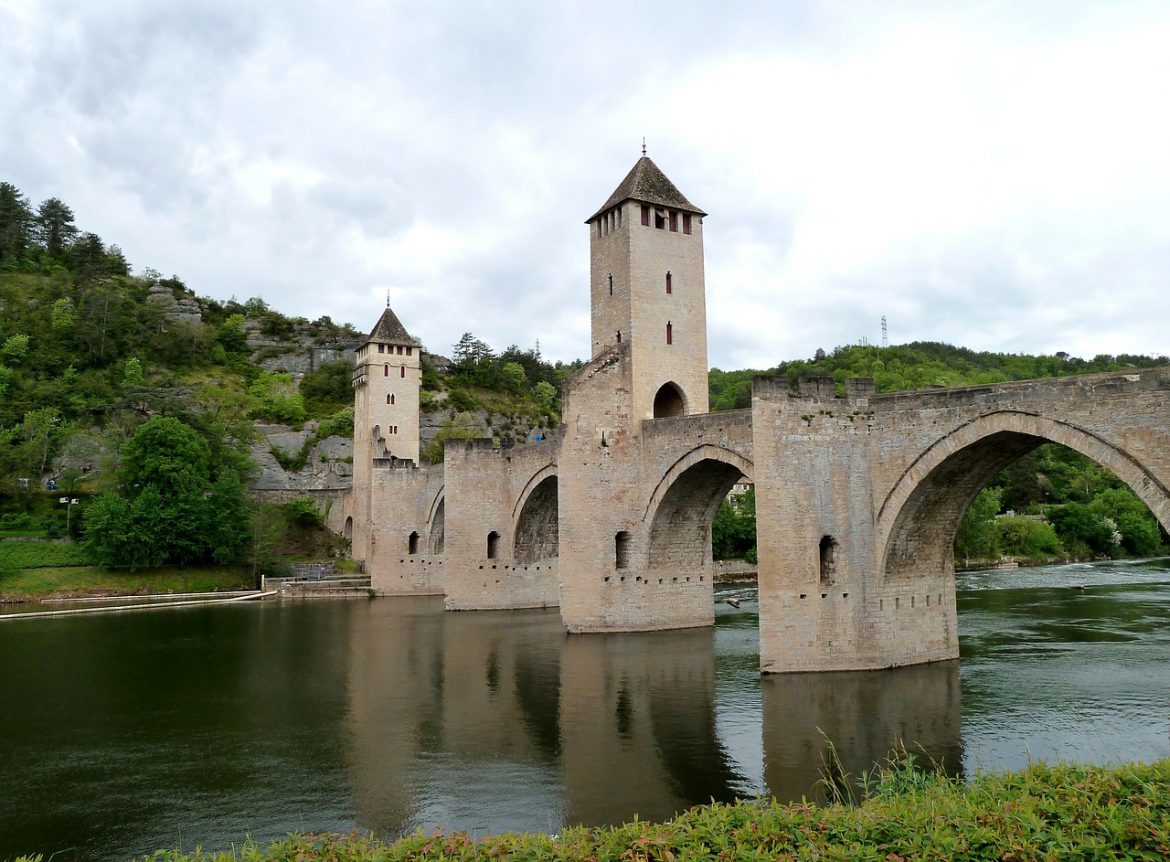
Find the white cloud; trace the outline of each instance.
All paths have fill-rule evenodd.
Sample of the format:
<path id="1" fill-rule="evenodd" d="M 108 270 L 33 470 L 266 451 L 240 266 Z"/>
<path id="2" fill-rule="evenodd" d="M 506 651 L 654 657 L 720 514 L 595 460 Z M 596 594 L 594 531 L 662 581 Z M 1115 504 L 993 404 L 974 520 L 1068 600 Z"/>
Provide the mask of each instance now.
<path id="1" fill-rule="evenodd" d="M 1140 3 L 792 5 L 746 9 L 683 8 L 663 2 L 576 7 L 526 2 L 502 14 L 496 4 L 349 4 L 343 11 L 296 3 L 259 7 L 122 2 L 88 10 L 0 0 L 0 52 L 9 60 L 0 91 L 0 173 L 36 199 L 57 195 L 73 206 L 82 225 L 121 245 L 134 264 L 178 273 L 198 291 L 223 298 L 260 295 L 285 312 L 371 325 L 389 288 L 405 325 L 441 352 L 469 329 L 498 347 L 536 342 L 554 359 L 581 356 L 588 350 L 587 232 L 582 223 L 627 171 L 645 134 L 655 160 L 692 200 L 712 213 L 706 224 L 711 363 L 725 368 L 767 365 L 866 337 L 875 342 L 885 313 L 893 340 L 942 340 L 982 349 L 1081 353 L 1164 351 L 1170 216 L 1170 116 L 1163 110 L 1170 73 L 1170 9 Z"/>

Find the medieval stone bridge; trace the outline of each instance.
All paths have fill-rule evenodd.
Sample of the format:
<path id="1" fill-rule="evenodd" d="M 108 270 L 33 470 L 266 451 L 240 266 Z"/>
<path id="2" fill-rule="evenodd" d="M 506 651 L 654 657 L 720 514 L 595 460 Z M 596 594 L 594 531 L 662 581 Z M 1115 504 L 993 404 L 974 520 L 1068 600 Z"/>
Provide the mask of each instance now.
<path id="1" fill-rule="evenodd" d="M 382 567 L 374 566 L 375 586 L 383 593 L 445 592 L 450 610 L 560 606 L 565 625 L 574 632 L 648 630 L 709 625 L 713 622 L 710 530 L 718 505 L 741 476 L 755 482 L 760 566 L 761 654 L 765 672 L 875 668 L 954 658 L 958 648 L 952 544 L 961 517 L 980 488 L 1008 463 L 1047 441 L 1083 452 L 1118 476 L 1170 527 L 1170 370 L 1159 370 L 876 396 L 869 381 L 849 381 L 845 397 L 837 397 L 832 379 L 802 381 L 798 395 L 781 379 L 757 379 L 751 410 L 644 420 L 624 426 L 592 400 L 615 389 L 590 378 L 588 366 L 577 388 L 576 421 L 541 443 L 497 451 L 486 442 L 449 444 L 442 485 L 427 487 L 416 523 L 400 525 Z M 599 373 L 621 374 L 620 357 Z"/>
<path id="2" fill-rule="evenodd" d="M 1170 527 L 1170 369 L 876 396 L 870 380 L 847 380 L 840 398 L 832 379 L 806 379 L 794 394 L 785 379 L 758 378 L 750 411 L 707 413 L 707 357 L 702 245 L 703 216 L 645 156 L 590 221 L 593 359 L 565 383 L 561 426 L 542 442 L 496 450 L 489 441 L 448 443 L 442 466 L 418 465 L 419 346 L 388 308 L 358 355 L 355 373 L 355 485 L 343 513 L 355 556 L 365 561 L 375 591 L 384 595 L 442 593 L 451 611 L 558 606 L 570 632 L 644 631 L 712 625 L 711 525 L 718 506 L 741 475 L 755 482 L 760 586 L 761 663 L 765 672 L 865 669 L 942 660 L 958 656 L 952 545 L 959 521 L 980 488 L 1007 464 L 1046 441 L 1067 445 L 1112 470 Z"/>

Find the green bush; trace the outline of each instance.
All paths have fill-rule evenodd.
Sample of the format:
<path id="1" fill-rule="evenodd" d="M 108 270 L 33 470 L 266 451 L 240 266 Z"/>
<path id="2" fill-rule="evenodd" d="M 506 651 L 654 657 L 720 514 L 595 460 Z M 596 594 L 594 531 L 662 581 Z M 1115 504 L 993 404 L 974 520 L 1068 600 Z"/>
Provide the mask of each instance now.
<path id="1" fill-rule="evenodd" d="M 1005 516 L 996 520 L 997 541 L 1002 552 L 1010 556 L 1040 557 L 1058 554 L 1061 550 L 1061 542 L 1051 524 L 1032 517 L 1022 516 Z"/>

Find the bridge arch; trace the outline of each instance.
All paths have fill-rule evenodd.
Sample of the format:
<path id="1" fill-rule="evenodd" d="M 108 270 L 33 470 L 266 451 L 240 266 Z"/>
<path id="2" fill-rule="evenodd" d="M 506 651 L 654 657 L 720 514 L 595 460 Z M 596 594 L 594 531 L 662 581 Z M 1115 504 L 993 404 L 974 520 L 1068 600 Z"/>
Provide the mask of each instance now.
<path id="1" fill-rule="evenodd" d="M 441 486 L 432 502 L 428 515 L 428 539 L 427 546 L 429 554 L 440 555 L 444 553 L 445 545 L 445 486 Z"/>
<path id="2" fill-rule="evenodd" d="M 970 420 L 931 445 L 901 475 L 878 509 L 876 536 L 883 578 L 896 581 L 916 573 L 946 574 L 953 571 L 953 541 L 963 515 L 979 491 L 1004 467 L 1041 445 L 1052 442 L 1067 446 L 1109 469 L 1147 505 L 1164 528 L 1170 529 L 1170 491 L 1130 453 L 1100 436 L 1061 421 L 1022 411 L 999 411 Z"/>
<path id="3" fill-rule="evenodd" d="M 711 526 L 720 505 L 737 481 L 744 477 L 752 479 L 753 463 L 733 450 L 710 444 L 704 444 L 694 448 L 674 462 L 656 486 L 644 513 L 644 521 L 649 523 L 648 561 L 651 568 L 676 568 L 680 570 L 691 570 L 709 565 L 711 550 Z"/>
<path id="4" fill-rule="evenodd" d="M 532 476 L 519 496 L 513 509 L 513 538 L 514 544 L 513 555 L 517 563 L 526 564 L 559 557 L 559 488 L 556 464 L 548 464 Z"/>

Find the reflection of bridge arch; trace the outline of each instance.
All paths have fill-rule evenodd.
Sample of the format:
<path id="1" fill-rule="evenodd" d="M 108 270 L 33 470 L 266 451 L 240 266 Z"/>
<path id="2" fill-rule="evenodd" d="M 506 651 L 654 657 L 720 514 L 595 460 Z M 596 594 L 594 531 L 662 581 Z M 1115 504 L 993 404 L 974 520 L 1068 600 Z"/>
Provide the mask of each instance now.
<path id="1" fill-rule="evenodd" d="M 977 417 L 934 443 L 904 471 L 879 508 L 876 537 L 886 579 L 896 579 L 917 572 L 946 573 L 953 569 L 952 546 L 961 519 L 979 490 L 1004 467 L 1048 441 L 1064 445 L 1096 461 L 1126 483 L 1157 517 L 1164 527 L 1170 528 L 1170 492 L 1133 455 L 1098 436 L 1071 425 L 1034 414 L 1014 411 L 1002 411 Z"/>
<path id="2" fill-rule="evenodd" d="M 517 562 L 523 564 L 556 558 L 559 552 L 559 516 L 558 479 L 555 465 L 550 464 L 538 471 L 529 481 L 518 498 L 513 511 L 514 525 L 514 557 Z"/>
<path id="3" fill-rule="evenodd" d="M 704 444 L 696 447 L 680 458 L 669 468 L 654 490 L 643 517 L 650 522 L 649 545 L 649 563 L 651 567 L 687 569 L 704 566 L 710 562 L 711 540 L 711 526 L 718 508 L 736 482 L 743 477 L 752 478 L 753 464 L 735 451 L 711 444 Z"/>
<path id="4" fill-rule="evenodd" d="M 440 487 L 428 511 L 428 553 L 438 555 L 445 553 L 445 485 Z"/>

